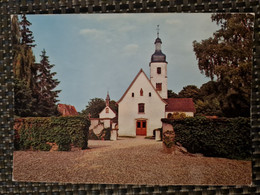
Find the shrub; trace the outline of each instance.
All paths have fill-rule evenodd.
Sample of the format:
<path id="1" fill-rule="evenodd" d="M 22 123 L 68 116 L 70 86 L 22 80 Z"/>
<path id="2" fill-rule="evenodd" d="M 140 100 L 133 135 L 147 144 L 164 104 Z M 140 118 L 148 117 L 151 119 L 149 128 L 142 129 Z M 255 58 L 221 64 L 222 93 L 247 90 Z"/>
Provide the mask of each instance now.
<path id="1" fill-rule="evenodd" d="M 16 133 L 20 136 L 15 136 L 16 140 L 15 141 L 16 145 L 20 145 L 15 148 L 25 149 L 42 150 L 47 151 L 51 149 L 50 145 L 46 144 L 47 142 L 56 143 L 60 151 L 69 151 L 71 148 L 71 144 L 77 147 L 81 147 L 82 149 L 86 149 L 88 145 L 88 132 L 90 124 L 89 120 L 83 117 L 79 116 L 75 116 L 71 117 L 50 117 L 42 118 L 44 117 L 27 118 L 23 118 L 19 129 L 16 129 Z"/>
<path id="2" fill-rule="evenodd" d="M 190 118 L 186 118 L 182 120 L 167 120 L 163 121 L 173 125 L 176 136 L 175 141 L 180 143 L 192 153 L 201 153 L 206 156 L 221 157 L 237 159 L 246 159 L 251 157 L 251 143 L 250 130 L 251 132 L 250 122 L 249 118 L 244 118 L 240 117 L 238 118 L 212 119 L 208 119 L 204 117 L 192 117 Z"/>

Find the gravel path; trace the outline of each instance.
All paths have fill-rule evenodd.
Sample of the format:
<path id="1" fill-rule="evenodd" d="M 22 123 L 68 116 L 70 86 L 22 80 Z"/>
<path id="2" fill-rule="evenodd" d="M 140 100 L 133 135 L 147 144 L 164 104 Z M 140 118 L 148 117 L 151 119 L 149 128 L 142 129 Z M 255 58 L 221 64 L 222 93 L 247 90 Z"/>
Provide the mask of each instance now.
<path id="1" fill-rule="evenodd" d="M 122 138 L 116 141 L 99 141 L 89 140 L 89 147 L 92 149 L 84 150 L 79 150 L 75 149 L 69 152 L 53 152 L 31 151 L 14 151 L 14 180 L 19 181 L 65 182 L 80 183 L 103 183 L 110 184 L 114 183 L 125 184 L 177 185 L 199 184 L 222 185 L 247 185 L 251 183 L 251 161 L 240 161 L 221 158 L 208 158 L 195 156 L 166 154 L 162 152 L 162 142 L 157 142 L 154 140 L 144 139 L 144 137 L 138 137 L 136 138 Z"/>

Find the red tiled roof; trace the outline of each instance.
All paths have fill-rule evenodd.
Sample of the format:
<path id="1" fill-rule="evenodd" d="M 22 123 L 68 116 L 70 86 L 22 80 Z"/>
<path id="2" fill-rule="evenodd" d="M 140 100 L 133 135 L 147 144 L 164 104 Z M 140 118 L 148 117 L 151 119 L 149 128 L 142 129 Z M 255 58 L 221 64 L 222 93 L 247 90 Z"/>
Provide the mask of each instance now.
<path id="1" fill-rule="evenodd" d="M 73 116 L 78 115 L 78 113 L 75 108 L 74 106 L 70 105 L 62 104 L 58 104 L 58 110 L 62 115 L 63 116 Z"/>
<path id="2" fill-rule="evenodd" d="M 166 112 L 194 112 L 196 111 L 194 103 L 192 98 L 169 98 L 167 99 L 163 99 L 169 104 L 167 105 L 166 106 Z"/>

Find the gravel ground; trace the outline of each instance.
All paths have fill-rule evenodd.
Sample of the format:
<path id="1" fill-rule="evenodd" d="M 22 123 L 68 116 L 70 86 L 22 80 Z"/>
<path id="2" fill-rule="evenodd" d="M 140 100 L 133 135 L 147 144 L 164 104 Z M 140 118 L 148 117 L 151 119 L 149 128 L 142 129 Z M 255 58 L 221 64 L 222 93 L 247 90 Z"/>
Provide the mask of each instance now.
<path id="1" fill-rule="evenodd" d="M 13 179 L 17 181 L 27 181 L 83 183 L 128 184 L 172 185 L 194 185 L 198 184 L 221 185 L 246 185 L 251 184 L 251 161 L 244 161 L 232 160 L 221 158 L 212 158 L 197 156 L 192 156 L 181 154 L 176 155 L 163 153 L 162 142 L 157 142 L 154 140 L 144 139 L 144 137 L 138 137 L 136 138 L 121 138 L 116 141 L 99 141 L 89 140 L 89 147 L 92 149 L 84 150 L 74 149 L 68 152 L 14 151 L 14 160 Z"/>

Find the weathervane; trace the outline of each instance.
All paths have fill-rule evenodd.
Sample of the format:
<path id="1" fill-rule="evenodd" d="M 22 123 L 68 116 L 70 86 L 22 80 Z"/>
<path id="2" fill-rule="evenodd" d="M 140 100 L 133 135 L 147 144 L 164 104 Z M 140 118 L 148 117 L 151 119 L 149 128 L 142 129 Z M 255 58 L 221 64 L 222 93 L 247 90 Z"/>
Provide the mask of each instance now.
<path id="1" fill-rule="evenodd" d="M 158 24 L 156 29 L 157 31 L 157 38 L 159 38 L 159 29 L 160 31 L 159 26 Z"/>

